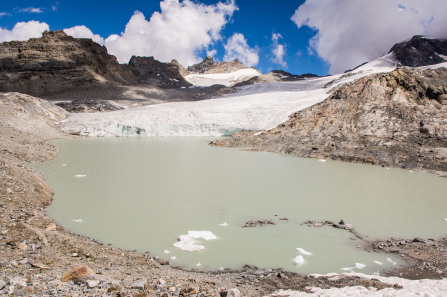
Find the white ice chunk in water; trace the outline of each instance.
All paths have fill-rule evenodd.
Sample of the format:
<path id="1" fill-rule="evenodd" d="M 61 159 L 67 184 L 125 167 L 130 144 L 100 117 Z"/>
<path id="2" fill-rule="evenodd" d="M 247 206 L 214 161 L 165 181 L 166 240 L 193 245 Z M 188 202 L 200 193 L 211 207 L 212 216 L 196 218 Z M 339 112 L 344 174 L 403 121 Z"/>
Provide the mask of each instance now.
<path id="1" fill-rule="evenodd" d="M 79 218 L 81 219 L 74 219 L 71 221 L 79 223 L 83 223 L 83 219 Z"/>
<path id="2" fill-rule="evenodd" d="M 311 255 L 312 255 L 312 253 L 307 251 L 302 248 L 296 248 L 296 249 L 299 253 L 303 255 L 308 255 L 306 256 Z"/>
<path id="3" fill-rule="evenodd" d="M 355 268 L 353 267 L 344 267 L 342 268 L 341 269 L 341 270 L 346 271 L 351 271 Z"/>
<path id="4" fill-rule="evenodd" d="M 219 226 L 223 226 L 224 227 L 228 226 L 228 223 L 226 222 L 219 224 Z"/>
<path id="5" fill-rule="evenodd" d="M 327 161 L 324 159 L 319 159 L 316 161 L 320 162 L 324 162 L 323 163 Z"/>
<path id="6" fill-rule="evenodd" d="M 446 218 L 444 219 L 443 220 L 443 221 L 447 221 L 447 218 Z"/>
<path id="7" fill-rule="evenodd" d="M 383 263 L 377 260 L 374 260 L 373 262 L 378 265 L 383 265 Z"/>
<path id="8" fill-rule="evenodd" d="M 170 259 L 172 260 L 176 260 L 176 256 L 171 256 Z"/>
<path id="9" fill-rule="evenodd" d="M 390 258 L 387 258 L 386 260 L 394 265 L 397 265 L 397 263 Z"/>
<path id="10" fill-rule="evenodd" d="M 201 265 L 201 263 L 199 262 L 195 265 L 198 267 L 202 266 Z"/>
<path id="11" fill-rule="evenodd" d="M 64 166 L 64 167 L 68 165 L 65 163 L 63 163 L 62 166 Z"/>
<path id="12" fill-rule="evenodd" d="M 293 262 L 299 265 L 302 265 L 304 262 L 304 258 L 300 255 L 297 256 L 297 257 L 293 259 Z"/>
<path id="13" fill-rule="evenodd" d="M 164 252 L 166 254 L 170 254 L 170 251 L 165 249 Z"/>
<path id="14" fill-rule="evenodd" d="M 79 175 L 75 175 L 75 177 L 80 178 L 86 177 L 88 175 L 77 174 Z"/>
<path id="15" fill-rule="evenodd" d="M 355 263 L 355 268 L 359 269 L 363 269 L 368 265 L 366 265 L 362 263 Z"/>
<path id="16" fill-rule="evenodd" d="M 179 241 L 173 244 L 174 247 L 187 251 L 199 251 L 205 249 L 205 246 L 196 243 L 196 239 L 212 240 L 217 238 L 212 232 L 208 231 L 187 231 L 189 232 L 185 235 L 180 235 L 179 237 Z"/>

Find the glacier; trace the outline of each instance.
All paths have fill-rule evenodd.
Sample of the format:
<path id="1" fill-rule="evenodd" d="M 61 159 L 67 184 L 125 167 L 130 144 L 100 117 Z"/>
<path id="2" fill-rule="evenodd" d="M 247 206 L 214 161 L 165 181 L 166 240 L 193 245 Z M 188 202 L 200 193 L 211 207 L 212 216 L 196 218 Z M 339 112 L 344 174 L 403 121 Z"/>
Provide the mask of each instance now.
<path id="1" fill-rule="evenodd" d="M 324 101 L 335 87 L 341 84 L 347 83 L 361 77 L 381 72 L 388 72 L 396 69 L 396 64 L 391 53 L 362 66 L 349 73 L 290 82 L 278 82 L 250 85 L 238 88 L 236 93 L 211 99 L 191 102 L 173 102 L 101 113 L 82 113 L 72 114 L 65 120 L 59 123 L 64 132 L 86 136 L 107 137 L 116 136 L 228 136 L 239 131 L 254 131 L 271 129 L 288 120 L 289 116 L 293 113 Z"/>

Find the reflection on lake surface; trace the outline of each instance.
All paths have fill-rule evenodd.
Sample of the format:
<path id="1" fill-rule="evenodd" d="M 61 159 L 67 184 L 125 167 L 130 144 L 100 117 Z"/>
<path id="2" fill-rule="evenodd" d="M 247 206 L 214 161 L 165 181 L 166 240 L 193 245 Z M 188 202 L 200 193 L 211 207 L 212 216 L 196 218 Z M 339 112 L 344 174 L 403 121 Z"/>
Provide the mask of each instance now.
<path id="1" fill-rule="evenodd" d="M 241 268 L 245 263 L 263 268 L 280 268 L 303 273 L 343 272 L 349 270 L 368 273 L 397 267 L 391 262 L 398 260 L 385 255 L 364 251 L 356 246 L 365 244 L 346 231 L 329 227 L 310 227 L 301 224 L 308 220 L 331 220 L 337 222 L 341 219 L 350 224 L 365 238 L 411 237 L 436 238 L 446 233 L 447 225 L 443 220 L 447 215 L 447 180 L 430 174 L 339 162 L 304 159 L 270 153 L 241 151 L 237 149 L 209 147 L 205 138 L 91 138 L 87 139 L 68 139 L 55 141 L 60 149 L 58 156 L 50 162 L 32 165 L 43 173 L 47 181 L 55 191 L 54 201 L 47 211 L 60 224 L 69 230 L 121 248 L 146 252 L 170 260 L 171 265 L 207 270 L 225 268 Z M 277 224 L 251 228 L 241 228 L 248 220 L 272 220 Z M 191 252 L 181 248 L 203 246 Z M 191 233 L 188 238 L 188 231 L 210 231 Z M 180 235 L 184 235 L 182 242 L 177 243 Z"/>

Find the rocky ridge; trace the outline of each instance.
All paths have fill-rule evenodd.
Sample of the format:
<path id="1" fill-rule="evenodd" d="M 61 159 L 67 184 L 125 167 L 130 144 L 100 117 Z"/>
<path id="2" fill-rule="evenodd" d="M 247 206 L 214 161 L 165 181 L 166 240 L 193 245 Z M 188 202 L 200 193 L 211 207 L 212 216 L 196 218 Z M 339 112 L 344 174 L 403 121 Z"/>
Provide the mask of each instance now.
<path id="1" fill-rule="evenodd" d="M 125 107 L 139 106 L 166 102 L 198 100 L 207 99 L 220 94 L 234 92 L 232 88 L 213 87 L 209 88 L 188 88 L 192 85 L 183 78 L 188 73 L 175 59 L 170 63 L 163 63 L 156 60 L 152 57 L 133 57 L 128 64 L 119 64 L 116 58 L 108 53 L 106 48 L 88 39 L 74 38 L 67 35 L 62 31 L 43 32 L 42 38 L 33 38 L 28 41 L 20 41 L 4 42 L 0 44 L 0 92 L 19 92 L 37 96 L 50 100 L 65 101 L 78 100 L 70 105 L 77 106 L 81 109 L 79 102 L 98 100 L 117 101 Z"/>
<path id="2" fill-rule="evenodd" d="M 373 164 L 434 172 L 443 175 L 447 175 L 447 69 L 443 68 L 424 70 L 402 68 L 389 73 L 372 75 L 341 86 L 334 90 L 331 96 L 321 103 L 291 115 L 288 121 L 271 130 L 259 132 L 241 132 L 228 139 L 213 142 L 214 145 L 249 147 L 253 149 L 284 153 L 296 156 L 339 160 Z"/>
<path id="3" fill-rule="evenodd" d="M 231 62 L 215 62 L 213 57 L 207 56 L 203 61 L 197 64 L 187 67 L 188 74 L 196 73 L 199 74 L 207 74 L 224 73 L 228 73 L 247 68 L 241 62 L 236 59 Z"/>
<path id="4" fill-rule="evenodd" d="M 108 54 L 106 48 L 88 39 L 78 39 L 68 36 L 62 31 L 43 32 L 42 38 L 33 38 L 28 41 L 17 41 L 0 43 L 0 91 L 19 91 L 33 95 L 49 94 L 68 89 L 82 89 L 108 83 L 127 85 L 137 83 L 137 79 L 127 67 L 118 63 L 115 57 Z"/>

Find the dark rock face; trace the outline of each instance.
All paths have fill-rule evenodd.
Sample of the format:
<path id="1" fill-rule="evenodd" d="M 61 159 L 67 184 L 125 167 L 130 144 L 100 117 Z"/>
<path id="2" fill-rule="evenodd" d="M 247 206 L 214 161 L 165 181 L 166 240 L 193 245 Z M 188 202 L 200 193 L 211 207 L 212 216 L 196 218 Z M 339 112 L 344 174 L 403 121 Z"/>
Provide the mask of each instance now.
<path id="1" fill-rule="evenodd" d="M 114 56 L 108 54 L 107 49 L 89 39 L 78 39 L 68 36 L 62 31 L 43 32 L 42 38 L 35 38 L 22 42 L 16 41 L 0 43 L 0 91 L 16 91 L 36 95 L 50 94 L 61 90 L 74 89 L 82 89 L 106 83 L 125 84 L 134 84 L 138 82 L 126 65 L 120 65 Z"/>
<path id="2" fill-rule="evenodd" d="M 157 86 L 161 88 L 175 88 L 188 87 L 192 85 L 183 78 L 181 72 L 181 65 L 177 63 L 163 63 L 156 60 L 152 57 L 139 57 L 133 56 L 129 62 L 129 68 L 137 78 L 140 83 L 145 84 L 149 84 Z"/>
<path id="3" fill-rule="evenodd" d="M 399 43 L 393 46 L 390 51 L 394 53 L 396 59 L 404 66 L 416 67 L 436 64 L 445 62 L 447 61 L 438 54 L 447 56 L 447 40 L 430 39 L 419 36 L 414 36 L 411 40 L 404 42 Z"/>
<path id="4" fill-rule="evenodd" d="M 282 76 L 281 79 L 283 81 L 291 81 L 302 80 L 306 78 L 313 78 L 320 77 L 317 75 L 308 73 L 300 75 L 295 75 L 285 71 L 281 70 L 273 70 L 272 73 L 281 75 Z"/>

